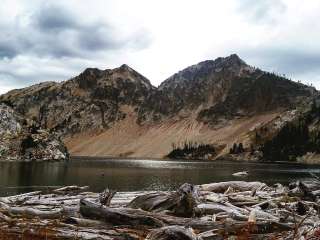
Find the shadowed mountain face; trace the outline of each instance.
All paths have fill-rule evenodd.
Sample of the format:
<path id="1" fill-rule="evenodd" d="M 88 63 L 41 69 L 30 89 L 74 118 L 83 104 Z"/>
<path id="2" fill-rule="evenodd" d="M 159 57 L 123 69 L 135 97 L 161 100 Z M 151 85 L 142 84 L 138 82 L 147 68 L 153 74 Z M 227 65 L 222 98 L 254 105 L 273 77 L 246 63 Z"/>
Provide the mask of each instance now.
<path id="1" fill-rule="evenodd" d="M 310 100 L 315 90 L 302 84 L 257 69 L 248 65 L 236 55 L 214 60 L 205 61 L 189 67 L 175 74 L 166 80 L 157 88 L 153 87 L 148 79 L 126 65 L 111 70 L 87 69 L 77 77 L 61 83 L 47 82 L 18 90 L 14 90 L 0 97 L 0 101 L 7 103 L 21 114 L 36 121 L 43 127 L 56 132 L 65 139 L 73 154 L 88 155 L 121 155 L 143 157 L 161 157 L 170 151 L 171 144 L 191 140 L 215 144 L 217 139 L 213 137 L 216 133 L 213 127 L 222 129 L 240 119 L 247 120 L 251 119 L 253 123 L 241 129 L 223 132 L 228 140 L 219 140 L 219 144 L 226 146 L 241 137 L 258 123 L 253 120 L 257 116 L 268 115 L 268 121 L 282 113 Z M 89 151 L 71 150 L 79 140 L 80 134 Z M 152 133 L 158 132 L 155 137 L 166 139 L 160 144 L 155 142 L 155 138 L 149 139 Z M 105 146 L 101 146 L 101 141 L 109 142 Z M 140 151 L 148 147 L 148 151 Z M 121 139 L 126 137 L 128 141 Z"/>
<path id="2" fill-rule="evenodd" d="M 232 119 L 230 118 L 245 116 L 275 110 L 281 108 L 286 109 L 291 108 L 302 99 L 311 95 L 314 90 L 306 86 L 272 74 L 254 68 L 248 65 L 235 54 L 225 58 L 219 58 L 213 61 L 205 61 L 187 68 L 174 75 L 165 81 L 160 85 L 159 89 L 169 96 L 176 105 L 178 110 L 185 109 L 196 110 L 198 114 L 197 117 L 198 121 L 210 122 L 214 122 L 221 118 Z"/>

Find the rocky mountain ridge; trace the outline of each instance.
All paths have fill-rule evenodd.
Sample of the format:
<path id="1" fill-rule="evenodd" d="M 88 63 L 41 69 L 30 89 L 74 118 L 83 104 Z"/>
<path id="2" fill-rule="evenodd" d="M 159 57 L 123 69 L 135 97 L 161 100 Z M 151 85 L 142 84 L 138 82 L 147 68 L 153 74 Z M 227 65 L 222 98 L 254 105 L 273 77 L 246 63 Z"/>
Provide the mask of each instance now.
<path id="1" fill-rule="evenodd" d="M 43 161 L 50 160 L 64 160 L 68 158 L 68 154 L 67 150 L 62 142 L 59 138 L 43 129 L 38 128 L 34 122 L 25 118 L 19 114 L 18 114 L 10 107 L 4 104 L 0 104 L 0 160 L 10 161 L 26 161 L 39 160 Z"/>
<path id="2" fill-rule="evenodd" d="M 60 83 L 52 82 L 43 83 L 19 90 L 14 90 L 0 96 L 0 101 L 9 105 L 22 115 L 37 122 L 40 126 L 62 137 L 73 155 L 99 155 L 139 157 L 164 157 L 171 151 L 172 145 L 192 141 L 204 144 L 213 144 L 218 146 L 220 155 L 226 152 L 232 143 L 241 141 L 250 146 L 249 132 L 253 129 L 275 120 L 275 118 L 303 104 L 310 102 L 316 92 L 313 88 L 261 70 L 248 65 L 235 54 L 227 57 L 214 60 L 205 61 L 189 67 L 175 74 L 166 80 L 157 88 L 153 86 L 147 78 L 126 65 L 113 69 L 101 70 L 94 68 L 87 69 L 78 76 Z"/>

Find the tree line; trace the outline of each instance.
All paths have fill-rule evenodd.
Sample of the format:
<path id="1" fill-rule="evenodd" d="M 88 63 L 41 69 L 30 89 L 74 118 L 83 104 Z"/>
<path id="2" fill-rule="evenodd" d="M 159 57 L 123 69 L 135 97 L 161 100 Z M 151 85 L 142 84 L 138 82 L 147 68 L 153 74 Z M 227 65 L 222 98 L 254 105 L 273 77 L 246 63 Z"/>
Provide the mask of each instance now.
<path id="1" fill-rule="evenodd" d="M 266 141 L 261 147 L 263 154 L 264 160 L 271 161 L 294 161 L 297 157 L 302 156 L 308 152 L 320 153 L 320 133 L 319 129 L 315 129 L 311 130 L 309 128 L 312 123 L 320 119 L 320 108 L 315 99 L 311 105 L 311 109 L 297 120 L 292 122 L 288 122 L 279 132 L 275 137 L 270 140 Z"/>
<path id="2" fill-rule="evenodd" d="M 173 143 L 172 146 L 172 150 L 167 156 L 168 158 L 177 159 L 182 159 L 186 158 L 193 159 L 200 159 L 204 157 L 205 155 L 209 154 L 213 155 L 217 152 L 216 151 L 213 145 L 200 143 L 189 141 L 185 141 L 182 145 L 178 144 L 178 145 Z"/>

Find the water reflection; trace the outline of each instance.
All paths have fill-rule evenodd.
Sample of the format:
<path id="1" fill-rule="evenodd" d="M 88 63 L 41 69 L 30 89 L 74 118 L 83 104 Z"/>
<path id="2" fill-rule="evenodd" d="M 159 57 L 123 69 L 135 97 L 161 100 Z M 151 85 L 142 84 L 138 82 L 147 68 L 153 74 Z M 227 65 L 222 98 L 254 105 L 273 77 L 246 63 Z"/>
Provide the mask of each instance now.
<path id="1" fill-rule="evenodd" d="M 264 164 L 221 162 L 199 162 L 177 161 L 137 160 L 104 160 L 80 159 L 67 162 L 33 163 L 8 163 L 4 162 L 0 163 L 0 195 L 12 194 L 42 189 L 46 189 L 49 186 L 80 185 L 89 185 L 92 191 L 100 191 L 106 187 L 120 191 L 139 190 L 162 190 L 173 189 L 185 182 L 190 182 L 195 184 L 199 184 L 220 181 L 238 180 L 238 178 L 232 177 L 232 173 L 245 170 L 249 172 L 249 177 L 245 179 L 251 181 L 257 180 L 272 183 L 278 182 L 285 183 L 298 178 L 304 178 L 309 176 L 309 172 L 320 173 L 320 166 L 308 166 L 276 164 Z"/>

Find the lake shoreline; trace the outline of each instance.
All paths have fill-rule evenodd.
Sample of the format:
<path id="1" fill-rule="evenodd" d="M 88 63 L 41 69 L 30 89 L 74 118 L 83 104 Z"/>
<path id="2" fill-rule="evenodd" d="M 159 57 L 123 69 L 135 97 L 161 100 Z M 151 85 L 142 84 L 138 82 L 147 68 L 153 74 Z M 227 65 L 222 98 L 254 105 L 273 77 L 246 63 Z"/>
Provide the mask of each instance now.
<path id="1" fill-rule="evenodd" d="M 197 162 L 202 163 L 213 163 L 215 162 L 220 163 L 218 162 L 227 163 L 236 163 L 257 164 L 282 164 L 287 165 L 308 166 L 320 166 L 320 162 L 318 163 L 312 163 L 293 161 L 266 161 L 244 160 L 235 160 L 231 158 L 219 158 L 215 160 L 192 159 L 180 159 L 158 158 L 149 158 L 129 157 L 125 157 L 99 156 L 70 156 L 69 160 L 79 160 L 84 161 L 82 160 L 89 161 L 93 160 L 100 161 L 115 160 L 120 161 L 135 160 L 140 161 L 144 161 L 148 160 L 153 161 L 159 161 L 180 162 L 188 162 L 193 163 Z"/>
<path id="2" fill-rule="evenodd" d="M 92 191 L 100 191 L 106 186 L 119 191 L 140 191 L 157 190 L 174 189 L 182 183 L 186 182 L 198 184 L 235 180 L 260 181 L 270 184 L 280 183 L 285 185 L 289 182 L 310 177 L 310 173 L 316 174 L 320 174 L 320 167 L 316 165 L 305 165 L 294 163 L 273 163 L 255 162 L 213 161 L 167 160 L 159 159 L 151 160 L 100 158 L 85 158 L 72 158 L 68 161 L 60 162 L 0 162 L 0 195 L 5 196 L 37 190 L 45 186 L 88 185 Z M 237 177 L 232 175 L 238 172 L 248 172 L 248 175 L 244 177 Z"/>

